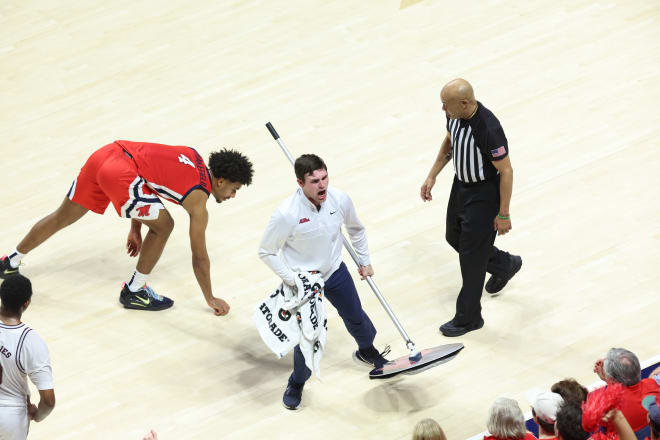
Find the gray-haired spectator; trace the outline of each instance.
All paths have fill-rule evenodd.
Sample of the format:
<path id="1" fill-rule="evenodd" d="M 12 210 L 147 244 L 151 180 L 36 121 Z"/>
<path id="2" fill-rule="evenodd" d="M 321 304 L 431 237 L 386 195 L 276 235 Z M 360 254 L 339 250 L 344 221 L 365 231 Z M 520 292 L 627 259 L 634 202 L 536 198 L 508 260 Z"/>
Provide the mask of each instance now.
<path id="1" fill-rule="evenodd" d="M 549 440 L 556 439 L 555 428 L 556 415 L 560 407 L 564 402 L 564 400 L 561 395 L 553 392 L 542 392 L 535 397 L 532 403 L 532 411 L 533 419 L 539 427 L 539 439 Z"/>
<path id="2" fill-rule="evenodd" d="M 517 440 L 521 439 L 528 440 L 537 440 L 534 435 L 526 431 L 525 423 L 523 414 L 517 402 L 512 399 L 500 397 L 492 405 L 489 412 L 487 424 L 489 435 L 484 436 L 484 440 Z"/>
<path id="3" fill-rule="evenodd" d="M 621 398 L 620 409 L 634 431 L 642 430 L 647 424 L 647 414 L 641 404 L 642 399 L 646 396 L 660 394 L 660 387 L 658 381 L 654 378 L 641 379 L 641 370 L 639 361 L 636 355 L 630 351 L 622 348 L 611 348 L 604 359 L 599 359 L 594 366 L 594 372 L 608 384 L 619 383 L 624 386 L 624 393 Z"/>
<path id="4" fill-rule="evenodd" d="M 417 423 L 414 429 L 413 433 L 412 440 L 447 440 L 445 435 L 442 429 L 438 423 L 433 419 L 428 418 L 422 420 Z"/>

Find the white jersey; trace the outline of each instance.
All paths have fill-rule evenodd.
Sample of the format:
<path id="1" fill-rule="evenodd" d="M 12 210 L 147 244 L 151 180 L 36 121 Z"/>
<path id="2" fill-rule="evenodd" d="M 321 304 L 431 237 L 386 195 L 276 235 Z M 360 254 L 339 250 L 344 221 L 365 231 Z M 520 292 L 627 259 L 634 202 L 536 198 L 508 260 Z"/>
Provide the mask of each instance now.
<path id="1" fill-rule="evenodd" d="M 262 238 L 259 249 L 259 256 L 283 281 L 290 285 L 295 285 L 294 272 L 306 272 L 320 271 L 325 281 L 338 269 L 342 261 L 341 254 L 343 243 L 340 227 L 344 224 L 361 264 L 365 266 L 371 264 L 365 230 L 358 218 L 353 204 L 347 193 L 332 187 L 327 187 L 327 199 L 321 205 L 320 211 L 306 197 L 301 188 L 283 202 L 272 215 Z"/>
<path id="2" fill-rule="evenodd" d="M 54 389 L 48 349 L 43 339 L 34 331 L 23 323 L 16 325 L 6 325 L 0 322 L 0 407 L 26 407 L 26 399 L 29 395 L 27 380 L 28 375 L 38 390 Z"/>

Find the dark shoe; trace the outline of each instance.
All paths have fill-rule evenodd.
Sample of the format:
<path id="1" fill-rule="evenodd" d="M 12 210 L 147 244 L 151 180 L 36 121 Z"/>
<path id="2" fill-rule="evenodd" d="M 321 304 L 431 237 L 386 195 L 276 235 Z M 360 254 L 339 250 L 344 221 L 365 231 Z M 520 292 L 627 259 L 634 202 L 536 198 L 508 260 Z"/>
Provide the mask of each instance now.
<path id="1" fill-rule="evenodd" d="M 174 301 L 171 299 L 157 294 L 147 285 L 144 286 L 136 292 L 131 292 L 127 285 L 124 283 L 119 299 L 120 302 L 125 308 L 132 309 L 154 311 L 164 310 L 172 306 Z"/>
<path id="2" fill-rule="evenodd" d="M 302 399 L 302 394 L 304 383 L 299 383 L 293 382 L 289 380 L 287 387 L 283 395 L 283 403 L 284 407 L 290 410 L 296 410 L 300 407 Z"/>
<path id="3" fill-rule="evenodd" d="M 443 335 L 449 337 L 455 337 L 463 335 L 471 331 L 476 330 L 482 328 L 484 324 L 484 320 L 480 317 L 478 320 L 472 323 L 464 325 L 455 325 L 453 319 L 440 327 L 440 330 Z"/>
<path id="4" fill-rule="evenodd" d="M 19 274 L 18 268 L 11 268 L 10 261 L 7 255 L 0 257 L 0 278 L 3 279 L 7 278 L 9 276 Z"/>
<path id="5" fill-rule="evenodd" d="M 354 352 L 353 353 L 353 360 L 360 365 L 364 365 L 368 366 L 372 368 L 382 368 L 388 361 L 384 356 L 388 355 L 391 350 L 389 345 L 385 347 L 383 351 L 379 354 L 373 345 L 371 347 L 364 349 L 360 349 Z"/>
<path id="6" fill-rule="evenodd" d="M 502 278 L 492 275 L 485 285 L 485 290 L 492 296 L 497 296 L 501 290 L 505 287 L 508 282 L 520 269 L 522 265 L 522 260 L 520 256 L 512 256 L 513 260 L 512 267 L 511 271 L 506 279 Z"/>

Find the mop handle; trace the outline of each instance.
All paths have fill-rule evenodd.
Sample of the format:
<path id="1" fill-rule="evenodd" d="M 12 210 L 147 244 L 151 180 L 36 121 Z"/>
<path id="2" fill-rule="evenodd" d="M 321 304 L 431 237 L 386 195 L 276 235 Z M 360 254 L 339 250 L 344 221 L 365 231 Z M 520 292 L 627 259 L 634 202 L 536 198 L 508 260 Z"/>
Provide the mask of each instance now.
<path id="1" fill-rule="evenodd" d="M 366 276 L 366 280 L 369 285 L 393 322 L 409 348 L 412 350 L 414 349 L 414 344 L 411 340 L 399 321 L 383 296 L 370 276 Z M 272 124 L 269 121 L 266 126 L 270 133 L 278 144 L 292 165 L 294 165 L 294 160 L 290 153 Z M 341 233 L 344 246 L 351 256 L 357 266 L 361 266 L 358 255 L 347 240 L 343 233 Z"/>

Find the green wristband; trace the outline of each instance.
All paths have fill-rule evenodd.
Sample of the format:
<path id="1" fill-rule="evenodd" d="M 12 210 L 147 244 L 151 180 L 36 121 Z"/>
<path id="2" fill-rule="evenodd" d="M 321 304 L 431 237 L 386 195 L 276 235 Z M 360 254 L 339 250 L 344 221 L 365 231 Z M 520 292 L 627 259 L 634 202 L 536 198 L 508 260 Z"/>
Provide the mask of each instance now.
<path id="1" fill-rule="evenodd" d="M 508 220 L 510 219 L 510 215 L 504 216 L 503 216 L 498 213 L 497 218 L 504 220 Z"/>

